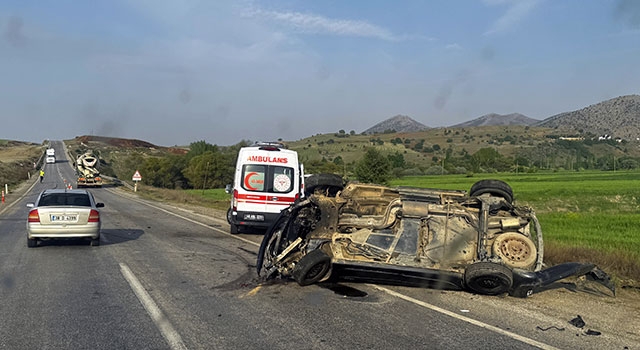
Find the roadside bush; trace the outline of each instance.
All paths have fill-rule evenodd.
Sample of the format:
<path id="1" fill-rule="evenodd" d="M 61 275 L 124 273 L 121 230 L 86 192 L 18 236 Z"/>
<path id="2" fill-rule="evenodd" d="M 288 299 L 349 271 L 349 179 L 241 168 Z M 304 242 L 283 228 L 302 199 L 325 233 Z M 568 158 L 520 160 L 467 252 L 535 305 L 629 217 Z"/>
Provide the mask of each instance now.
<path id="1" fill-rule="evenodd" d="M 400 175 L 403 176 L 415 176 L 424 175 L 424 174 L 421 169 L 417 168 L 414 167 L 414 168 L 405 169 L 400 172 Z"/>
<path id="2" fill-rule="evenodd" d="M 437 165 L 434 165 L 425 170 L 425 175 L 435 175 L 448 174 L 448 171 L 442 167 Z"/>
<path id="3" fill-rule="evenodd" d="M 463 167 L 459 166 L 453 169 L 453 173 L 456 174 L 465 174 L 467 173 L 467 169 Z"/>

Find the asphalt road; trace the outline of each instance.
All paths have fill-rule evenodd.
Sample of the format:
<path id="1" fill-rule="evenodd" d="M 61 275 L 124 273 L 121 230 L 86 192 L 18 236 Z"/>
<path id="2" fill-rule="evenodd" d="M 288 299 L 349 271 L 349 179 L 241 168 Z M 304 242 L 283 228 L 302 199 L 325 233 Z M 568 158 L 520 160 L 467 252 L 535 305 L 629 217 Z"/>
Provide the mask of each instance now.
<path id="1" fill-rule="evenodd" d="M 73 171 L 62 155 L 61 143 L 56 143 L 59 162 L 45 166 L 46 175 L 43 183 L 34 182 L 25 194 L 0 207 L 0 348 L 5 349 L 460 349 L 527 349 L 531 348 L 590 349 L 640 349 L 640 325 L 637 320 L 627 320 L 628 327 L 605 323 L 586 317 L 587 325 L 600 331 L 601 335 L 586 335 L 586 330 L 569 326 L 568 321 L 578 314 L 586 315 L 585 304 L 593 308 L 606 306 L 608 297 L 577 292 L 549 291 L 524 299 L 476 296 L 471 293 L 359 284 L 299 287 L 295 282 L 261 283 L 255 273 L 256 252 L 262 236 L 258 234 L 230 235 L 224 217 L 199 214 L 164 204 L 146 201 L 123 189 L 109 188 L 91 189 L 97 200 L 107 205 L 101 211 L 103 226 L 101 246 L 94 248 L 83 242 L 63 241 L 45 242 L 36 248 L 27 248 L 25 225 L 27 214 L 26 202 L 34 201 L 39 191 L 73 182 Z M 545 298 L 554 298 L 558 295 L 575 299 L 575 305 L 556 310 L 547 306 Z"/>

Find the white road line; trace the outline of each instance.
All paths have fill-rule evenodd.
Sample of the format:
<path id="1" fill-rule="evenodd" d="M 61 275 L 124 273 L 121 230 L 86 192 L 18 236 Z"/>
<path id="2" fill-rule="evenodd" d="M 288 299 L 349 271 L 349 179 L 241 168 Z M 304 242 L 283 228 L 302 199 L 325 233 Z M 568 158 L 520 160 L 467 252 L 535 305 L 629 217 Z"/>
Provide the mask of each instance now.
<path id="1" fill-rule="evenodd" d="M 552 350 L 560 350 L 557 348 L 537 341 L 502 329 L 455 313 L 439 307 L 413 298 L 386 288 L 373 284 L 368 284 L 369 286 L 396 297 L 423 307 L 443 314 L 471 324 L 506 336 L 541 349 Z"/>
<path id="2" fill-rule="evenodd" d="M 187 349 L 180 336 L 163 314 L 151 297 L 128 267 L 126 264 L 120 263 L 121 272 L 155 324 L 168 343 L 171 349 L 176 350 L 185 350 Z"/>

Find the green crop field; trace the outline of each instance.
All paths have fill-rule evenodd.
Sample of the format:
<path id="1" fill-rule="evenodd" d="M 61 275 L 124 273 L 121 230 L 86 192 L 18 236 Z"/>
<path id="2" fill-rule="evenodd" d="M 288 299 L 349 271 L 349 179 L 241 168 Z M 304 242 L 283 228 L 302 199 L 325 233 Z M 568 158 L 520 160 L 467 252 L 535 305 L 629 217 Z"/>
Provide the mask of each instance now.
<path id="1" fill-rule="evenodd" d="M 466 177 L 462 175 L 409 177 L 392 181 L 392 186 L 410 186 L 436 188 L 469 190 L 472 184 L 481 179 L 489 178 L 502 180 L 510 184 L 513 189 L 516 204 L 530 206 L 535 210 L 542 226 L 545 243 L 545 250 L 562 256 L 551 257 L 555 262 L 572 260 L 579 257 L 587 260 L 591 257 L 598 256 L 602 259 L 599 263 L 611 266 L 623 275 L 638 278 L 640 266 L 640 172 L 594 172 L 571 172 L 524 174 L 484 174 L 480 176 Z"/>

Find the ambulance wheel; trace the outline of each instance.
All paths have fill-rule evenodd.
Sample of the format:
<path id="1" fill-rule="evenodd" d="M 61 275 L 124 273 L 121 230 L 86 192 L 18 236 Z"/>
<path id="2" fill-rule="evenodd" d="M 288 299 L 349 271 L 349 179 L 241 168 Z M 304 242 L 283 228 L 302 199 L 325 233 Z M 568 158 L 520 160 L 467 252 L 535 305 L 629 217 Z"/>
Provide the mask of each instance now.
<path id="1" fill-rule="evenodd" d="M 227 211 L 226 216 L 226 218 L 229 224 L 233 224 L 232 210 L 230 207 Z"/>
<path id="2" fill-rule="evenodd" d="M 230 207 L 227 211 L 226 218 L 227 216 L 227 220 L 230 226 L 230 233 L 233 234 L 237 234 L 239 233 L 239 229 L 238 225 L 234 224 L 233 220 L 232 211 Z"/>
<path id="3" fill-rule="evenodd" d="M 315 174 L 308 176 L 305 180 L 305 191 L 306 195 L 310 195 L 318 191 L 326 192 L 327 195 L 335 196 L 336 194 L 344 188 L 344 181 L 340 175 L 325 173 Z"/>

